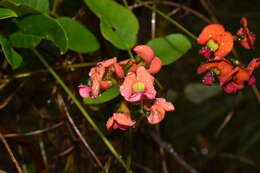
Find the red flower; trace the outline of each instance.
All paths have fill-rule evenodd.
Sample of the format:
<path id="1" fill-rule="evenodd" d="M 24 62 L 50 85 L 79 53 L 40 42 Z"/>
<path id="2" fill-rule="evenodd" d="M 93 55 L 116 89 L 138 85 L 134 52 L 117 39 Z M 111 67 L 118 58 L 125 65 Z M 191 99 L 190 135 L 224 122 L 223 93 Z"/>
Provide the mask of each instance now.
<path id="1" fill-rule="evenodd" d="M 197 72 L 199 74 L 209 71 L 213 72 L 218 78 L 221 86 L 228 80 L 229 80 L 229 75 L 231 79 L 230 73 L 231 74 L 232 72 L 234 67 L 233 66 L 228 60 L 224 59 L 223 60 L 217 61 L 213 61 L 202 64 L 198 67 Z"/>
<path id="2" fill-rule="evenodd" d="M 252 60 L 246 68 L 241 66 L 234 67 L 228 60 L 224 59 L 220 61 L 208 62 L 201 65 L 199 67 L 196 72 L 200 74 L 208 71 L 213 72 L 218 78 L 221 86 L 224 88 L 225 92 L 230 93 L 235 93 L 239 90 L 243 89 L 247 83 L 247 85 L 252 85 L 255 81 L 256 80 L 254 76 L 252 76 L 253 73 L 256 68 L 260 66 L 260 58 L 257 58 Z"/>
<path id="3" fill-rule="evenodd" d="M 107 129 L 110 130 L 115 129 L 126 130 L 130 127 L 134 126 L 135 122 L 136 121 L 131 120 L 131 118 L 130 113 L 126 112 L 128 113 L 114 113 L 112 117 L 109 118 L 106 124 Z"/>
<path id="4" fill-rule="evenodd" d="M 167 101 L 163 98 L 156 98 L 155 102 L 151 107 L 150 109 L 151 113 L 147 118 L 149 123 L 152 124 L 156 124 L 160 122 L 164 119 L 165 113 L 167 111 L 173 111 L 175 110 L 174 105 L 170 102 L 165 102 Z"/>
<path id="5" fill-rule="evenodd" d="M 214 52 L 215 58 L 213 59 L 219 59 L 225 57 L 233 48 L 233 37 L 231 33 L 230 32 L 226 32 L 223 26 L 219 24 L 210 24 L 204 28 L 197 39 L 198 44 L 205 45 L 213 52 Z M 209 54 L 208 50 L 207 52 L 206 50 L 205 52 L 208 57 Z"/>
<path id="6" fill-rule="evenodd" d="M 242 26 L 237 32 L 237 35 L 239 39 L 239 41 L 241 45 L 242 46 L 247 49 L 253 49 L 254 47 L 254 45 L 256 38 L 255 34 L 252 33 L 247 26 L 247 19 L 244 17 L 243 17 L 240 22 Z"/>

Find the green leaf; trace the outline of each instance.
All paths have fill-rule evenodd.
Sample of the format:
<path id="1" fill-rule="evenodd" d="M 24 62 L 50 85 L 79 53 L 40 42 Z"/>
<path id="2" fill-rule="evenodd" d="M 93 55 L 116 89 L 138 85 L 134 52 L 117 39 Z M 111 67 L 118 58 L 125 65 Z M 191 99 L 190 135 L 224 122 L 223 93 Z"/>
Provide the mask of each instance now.
<path id="1" fill-rule="evenodd" d="M 66 17 L 63 17 L 56 20 L 63 26 L 63 27 L 67 34 L 68 38 L 68 48 L 72 50 L 77 52 L 86 53 L 90 52 L 95 51 L 98 49 L 99 49 L 99 43 L 95 36 L 86 28 L 80 24 L 75 21 L 71 19 Z"/>
<path id="2" fill-rule="evenodd" d="M 4 36 L 0 34 L 0 44 L 2 48 L 4 54 L 7 59 L 7 60 L 12 67 L 14 69 L 18 68 L 22 63 L 23 59 L 22 60 L 22 56 L 19 55 L 11 46 L 11 44 L 8 39 L 4 37 Z"/>
<path id="3" fill-rule="evenodd" d="M 13 17 L 17 17 L 17 14 L 13 11 L 9 9 L 4 8 L 0 8 L 0 19 L 4 19 Z"/>
<path id="4" fill-rule="evenodd" d="M 41 12 L 28 5 L 23 3 L 18 3 L 12 0 L 3 0 L 1 1 L 0 2 L 0 6 L 8 8 L 12 10 L 19 16 L 21 16 L 31 14 L 36 14 Z"/>
<path id="5" fill-rule="evenodd" d="M 137 19 L 133 13 L 127 9 L 112 0 L 84 0 L 85 2 L 94 13 L 100 18 L 101 24 L 100 23 L 101 31 L 102 35 L 115 46 L 120 49 L 127 50 L 132 48 L 136 43 L 136 39 L 139 27 L 139 24 Z"/>
<path id="6" fill-rule="evenodd" d="M 191 48 L 191 44 L 187 37 L 181 34 L 171 34 L 164 37 L 156 38 L 148 42 L 147 45 L 151 46 L 154 49 L 155 55 L 159 57 L 162 61 L 164 65 L 168 65 L 168 64 L 172 63 L 177 60 L 181 57 Z"/>
<path id="7" fill-rule="evenodd" d="M 260 140 L 260 131 L 258 131 L 254 134 L 253 138 L 252 136 L 249 140 L 247 140 L 243 146 L 244 147 L 241 147 L 237 153 L 238 155 L 242 155 L 254 144 L 258 141 Z"/>
<path id="8" fill-rule="evenodd" d="M 41 41 L 41 37 L 36 36 L 32 35 L 25 34 L 20 32 L 16 32 L 12 34 L 9 37 L 9 39 L 13 46 L 20 48 L 33 48 L 37 46 L 40 42 Z"/>
<path id="9" fill-rule="evenodd" d="M 84 103 L 89 104 L 98 104 L 107 102 L 113 99 L 119 95 L 119 88 L 112 88 L 110 89 L 109 89 L 104 92 L 98 97 L 96 99 L 90 98 L 88 98 L 84 99 Z"/>
<path id="10" fill-rule="evenodd" d="M 206 100 L 216 95 L 222 90 L 220 86 L 216 85 L 210 86 L 206 86 L 200 83 L 191 83 L 187 85 L 184 90 L 186 97 L 192 102 L 197 104 L 201 103 Z"/>
<path id="11" fill-rule="evenodd" d="M 48 39 L 53 41 L 61 50 L 62 53 L 66 52 L 67 48 L 67 43 L 68 41 L 67 36 L 62 26 L 54 19 L 46 15 L 38 14 L 36 15 L 32 15 L 23 17 L 16 20 L 15 21 L 15 22 L 20 29 L 22 33 L 26 34 L 40 37 L 44 39 Z"/>
<path id="12" fill-rule="evenodd" d="M 18 4 L 26 4 L 31 7 L 35 9 L 41 11 L 39 12 L 47 13 L 49 10 L 49 0 L 11 0 L 17 3 Z"/>

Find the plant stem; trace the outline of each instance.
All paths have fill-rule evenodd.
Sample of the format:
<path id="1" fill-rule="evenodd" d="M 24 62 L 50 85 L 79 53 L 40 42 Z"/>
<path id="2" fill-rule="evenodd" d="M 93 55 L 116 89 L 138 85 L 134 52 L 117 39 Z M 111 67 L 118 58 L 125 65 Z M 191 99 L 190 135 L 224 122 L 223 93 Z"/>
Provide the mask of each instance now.
<path id="1" fill-rule="evenodd" d="M 121 156 L 120 156 L 112 145 L 109 141 L 104 135 L 96 124 L 92 119 L 84 108 L 74 95 L 62 80 L 48 63 L 44 58 L 36 49 L 32 49 L 32 50 L 37 57 L 57 81 L 65 91 L 75 104 L 76 106 L 84 116 L 92 127 L 97 133 L 100 137 L 111 152 L 119 162 L 126 170 L 127 168 L 126 163 L 122 160 Z"/>
<path id="2" fill-rule="evenodd" d="M 145 3 L 140 0 L 136 0 L 137 2 L 141 4 L 145 7 L 153 11 L 154 11 L 167 20 L 173 24 L 188 35 L 192 38 L 196 40 L 197 38 L 194 34 L 189 31 L 184 27 L 176 21 L 170 17 L 166 15 L 166 14 L 155 8 L 151 6 L 146 3 Z"/>
<path id="3" fill-rule="evenodd" d="M 127 0 L 123 0 L 123 2 L 124 6 L 128 8 L 129 10 L 129 6 Z"/>

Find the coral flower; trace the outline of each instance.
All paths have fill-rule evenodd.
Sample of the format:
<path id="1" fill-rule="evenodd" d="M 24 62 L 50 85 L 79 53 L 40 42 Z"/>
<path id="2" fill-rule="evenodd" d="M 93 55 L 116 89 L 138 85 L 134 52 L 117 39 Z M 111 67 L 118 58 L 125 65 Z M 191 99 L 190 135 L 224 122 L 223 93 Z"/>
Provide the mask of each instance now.
<path id="1" fill-rule="evenodd" d="M 174 111 L 175 109 L 174 105 L 170 102 L 165 102 L 167 101 L 163 98 L 156 98 L 155 102 L 151 107 L 150 109 L 151 113 L 147 118 L 149 123 L 152 124 L 156 124 L 160 122 L 164 119 L 165 115 L 165 112 L 168 111 Z"/>
<path id="2" fill-rule="evenodd" d="M 102 81 L 106 70 L 110 67 L 115 63 L 117 62 L 117 60 L 116 58 L 112 58 L 98 63 L 96 67 L 91 68 L 89 75 L 91 79 L 91 89 L 92 97 L 95 98 L 99 95 L 101 87 L 100 82 Z"/>
<path id="3" fill-rule="evenodd" d="M 206 53 L 205 58 L 208 58 L 209 54 L 209 50 L 213 52 L 214 52 L 215 58 L 213 59 L 220 59 L 226 56 L 233 48 L 233 37 L 231 33 L 230 32 L 226 32 L 223 26 L 219 24 L 210 24 L 204 28 L 200 34 L 197 39 L 198 44 L 205 45 L 209 49 L 202 51 Z"/>
<path id="4" fill-rule="evenodd" d="M 254 47 L 254 45 L 256 38 L 255 34 L 252 33 L 247 26 L 247 19 L 244 17 L 243 17 L 240 22 L 242 26 L 237 32 L 237 35 L 239 39 L 239 41 L 241 45 L 242 46 L 247 49 L 253 49 Z"/>
<path id="5" fill-rule="evenodd" d="M 128 72 L 128 74 L 126 76 L 124 81 L 120 87 L 120 92 L 121 94 L 127 101 L 132 102 L 140 101 L 142 99 L 154 99 L 156 94 L 156 90 L 154 88 L 154 77 L 142 66 L 138 66 L 136 72 Z"/>
<path id="6" fill-rule="evenodd" d="M 159 72 L 162 66 L 162 62 L 159 57 L 154 56 L 154 51 L 149 46 L 145 45 L 139 45 L 135 47 L 134 50 L 137 55 L 143 59 L 148 67 L 148 71 L 152 74 L 155 74 Z"/>
<path id="7" fill-rule="evenodd" d="M 126 130 L 130 127 L 134 126 L 135 125 L 135 121 L 131 120 L 130 113 L 126 112 L 128 113 L 114 113 L 112 117 L 109 118 L 106 124 L 107 129 L 110 130 L 115 129 Z"/>

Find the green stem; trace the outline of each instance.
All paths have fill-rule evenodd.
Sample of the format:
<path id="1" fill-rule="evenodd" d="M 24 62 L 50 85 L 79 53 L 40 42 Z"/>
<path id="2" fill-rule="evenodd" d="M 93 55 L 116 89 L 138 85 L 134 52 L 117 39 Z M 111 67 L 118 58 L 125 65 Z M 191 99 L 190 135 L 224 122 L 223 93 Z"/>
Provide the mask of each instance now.
<path id="1" fill-rule="evenodd" d="M 197 38 L 194 34 L 189 31 L 184 27 L 176 21 L 170 17 L 166 15 L 166 14 L 155 8 L 151 6 L 146 3 L 145 3 L 140 0 L 136 0 L 137 2 L 141 4 L 145 7 L 153 11 L 154 11 L 167 20 L 173 24 L 188 35 L 192 38 L 196 40 Z"/>
<path id="2" fill-rule="evenodd" d="M 128 53 L 131 59 L 135 59 L 130 49 L 129 48 Z"/>
<path id="3" fill-rule="evenodd" d="M 97 133 L 115 157 L 124 168 L 127 169 L 126 163 L 125 163 L 117 152 L 109 141 L 104 135 L 92 119 L 81 104 L 77 99 L 75 96 L 66 85 L 53 69 L 44 58 L 36 49 L 32 49 L 32 50 L 37 57 L 43 64 L 46 68 L 52 75 L 57 81 L 65 91 L 75 104 L 80 111 L 84 116 L 92 127 Z"/>
<path id="4" fill-rule="evenodd" d="M 127 0 L 123 0 L 123 3 L 125 7 L 129 8 L 129 6 Z"/>

